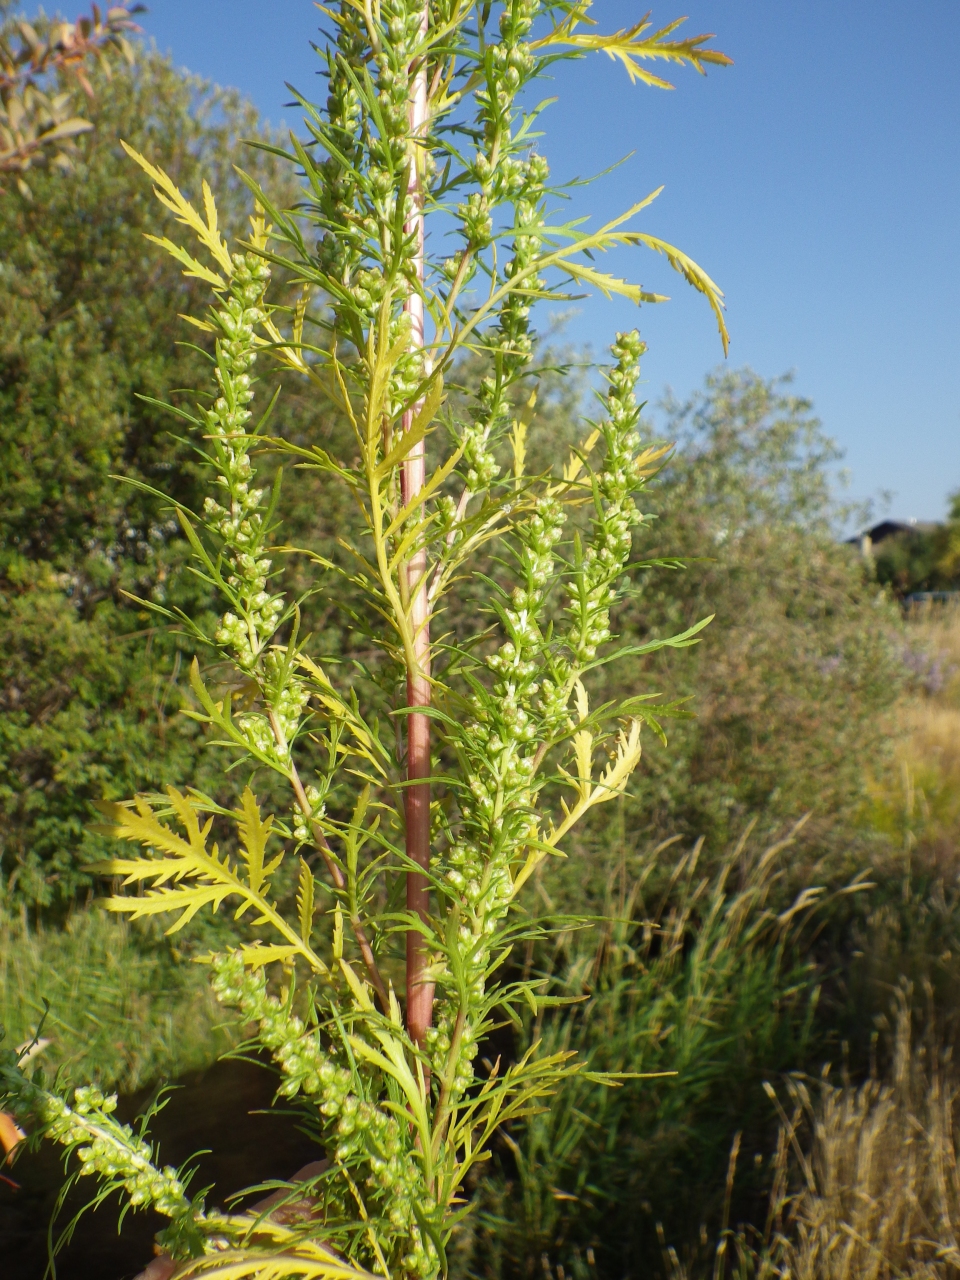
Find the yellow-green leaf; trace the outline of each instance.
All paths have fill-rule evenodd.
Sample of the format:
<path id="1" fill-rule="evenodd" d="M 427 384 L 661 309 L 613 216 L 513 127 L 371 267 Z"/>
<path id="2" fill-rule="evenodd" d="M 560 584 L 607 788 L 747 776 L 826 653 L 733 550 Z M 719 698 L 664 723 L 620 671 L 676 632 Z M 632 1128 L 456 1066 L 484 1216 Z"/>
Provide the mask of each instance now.
<path id="1" fill-rule="evenodd" d="M 198 213 L 182 194 L 168 174 L 148 161 L 122 139 L 121 144 L 126 152 L 155 183 L 155 193 L 162 204 L 174 213 L 178 221 L 192 230 L 226 276 L 230 277 L 234 271 L 228 248 L 218 229 L 216 207 L 208 185 L 204 183 L 204 197 L 206 220 Z"/>
<path id="2" fill-rule="evenodd" d="M 267 842 L 271 834 L 273 818 L 270 814 L 265 821 L 261 820 L 260 808 L 250 788 L 246 786 L 241 799 L 241 809 L 236 815 L 238 830 L 242 842 L 241 855 L 247 867 L 248 884 L 253 894 L 259 894 L 267 878 L 276 868 L 282 858 L 282 854 L 269 865 L 265 865 L 265 854 Z"/>
<path id="3" fill-rule="evenodd" d="M 297 947 L 289 945 L 268 945 L 259 943 L 242 946 L 241 953 L 244 965 L 251 968 L 261 968 L 268 964 L 276 962 L 285 962 L 296 956 L 300 952 Z"/>
<path id="4" fill-rule="evenodd" d="M 375 476 L 378 480 L 383 478 L 406 458 L 415 445 L 423 439 L 435 417 L 443 398 L 443 381 L 438 374 L 434 379 L 409 429 L 401 433 L 397 442 L 376 468 Z"/>
<path id="5" fill-rule="evenodd" d="M 144 238 L 162 248 L 170 255 L 187 268 L 184 272 L 184 276 L 199 278 L 219 289 L 225 289 L 225 281 L 216 273 L 202 265 L 185 250 L 168 239 L 145 233 Z"/>
<path id="6" fill-rule="evenodd" d="M 638 305 L 642 303 L 659 303 L 669 301 L 669 297 L 644 290 L 642 286 L 631 283 L 625 280 L 597 270 L 582 263 L 565 262 L 565 269 L 574 280 L 598 288 L 609 298 L 614 295 L 624 296 Z"/>
<path id="7" fill-rule="evenodd" d="M 300 872 L 297 899 L 297 905 L 301 937 L 305 943 L 309 944 L 312 931 L 315 906 L 315 880 L 311 869 L 305 860 L 301 857 L 300 864 Z"/>

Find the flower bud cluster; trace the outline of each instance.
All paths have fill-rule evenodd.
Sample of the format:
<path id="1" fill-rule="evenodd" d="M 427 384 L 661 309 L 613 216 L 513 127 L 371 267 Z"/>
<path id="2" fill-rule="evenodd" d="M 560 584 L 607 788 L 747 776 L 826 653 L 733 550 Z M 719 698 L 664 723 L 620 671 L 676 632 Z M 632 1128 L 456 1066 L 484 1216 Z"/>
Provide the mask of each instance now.
<path id="1" fill-rule="evenodd" d="M 410 120 L 411 71 L 421 41 L 424 7 L 429 0 L 381 0 L 378 19 L 382 34 L 380 48 L 376 52 L 379 127 L 369 135 L 370 183 L 378 194 L 372 201 L 373 217 L 380 232 L 382 261 L 386 262 L 399 254 L 400 278 L 395 300 L 402 303 L 420 286 L 418 262 L 420 254 L 420 234 L 414 225 L 418 208 L 412 191 L 417 187 L 421 204 L 432 166 L 429 147 L 411 135 Z M 425 363 L 419 341 L 413 341 L 408 316 L 402 312 L 391 318 L 389 344 L 393 349 L 406 344 L 391 373 L 387 411 L 394 418 L 412 402 L 425 374 Z M 397 220 L 397 203 L 401 181 L 407 189 L 401 218 L 405 229 L 402 245 L 395 245 L 393 228 Z M 416 180 L 400 178 L 405 169 L 411 176 L 416 170 Z"/>
<path id="2" fill-rule="evenodd" d="M 322 179 L 311 192 L 321 224 L 325 229 L 317 245 L 317 261 L 322 272 L 345 287 L 358 287 L 354 276 L 363 260 L 365 243 L 369 234 L 357 207 L 362 195 L 356 174 L 362 164 L 363 108 L 351 71 L 361 74 L 367 43 L 362 21 L 349 5 L 341 4 L 337 16 L 337 48 L 328 53 L 326 77 L 328 82 L 327 119 L 330 136 L 339 155 L 330 155 L 318 165 Z"/>
<path id="3" fill-rule="evenodd" d="M 615 600 L 615 588 L 629 558 L 632 542 L 632 530 L 643 519 L 631 494 L 642 484 L 636 460 L 640 450 L 639 411 L 634 391 L 640 370 L 640 357 L 645 348 L 636 330 L 618 335 L 611 349 L 618 362 L 608 373 L 607 416 L 601 427 L 606 446 L 603 472 L 596 479 L 600 497 L 591 536 L 568 608 L 572 621 L 569 643 L 577 663 L 593 660 L 600 645 L 610 638 L 609 611 Z"/>
<path id="4" fill-rule="evenodd" d="M 95 1174 L 103 1178 L 120 1181 L 133 1207 L 151 1207 L 168 1218 L 178 1219 L 194 1210 L 173 1167 L 158 1169 L 152 1162 L 153 1153 L 149 1145 L 135 1135 L 129 1126 L 120 1124 L 111 1117 L 118 1103 L 115 1095 L 105 1096 L 97 1087 L 85 1086 L 75 1090 L 72 1108 L 62 1097 L 44 1092 L 39 1097 L 39 1109 L 49 1137 L 75 1149 L 83 1174 Z"/>
<path id="5" fill-rule="evenodd" d="M 534 759 L 539 742 L 537 704 L 543 637 L 537 620 L 547 587 L 555 569 L 555 548 L 561 536 L 566 513 L 558 500 L 541 496 L 533 514 L 518 526 L 521 581 L 501 614 L 508 639 L 486 661 L 495 678 L 490 692 L 472 696 L 472 716 L 464 736 L 465 770 L 471 784 L 460 802 L 461 834 L 447 854 L 446 881 L 461 904 L 461 963 L 468 976 L 468 1008 L 478 1006 L 484 992 L 484 975 L 489 963 L 490 938 L 505 914 L 513 891 L 509 861 L 534 828 Z M 456 1015 L 453 994 L 441 993 L 436 1006 L 435 1026 L 427 1041 L 436 1072 L 446 1072 Z M 468 1015 L 453 1073 L 453 1091 L 461 1092 L 470 1085 L 477 1032 Z"/>
<path id="6" fill-rule="evenodd" d="M 268 757 L 276 755 L 285 762 L 289 756 L 289 751 L 280 751 L 267 715 L 260 711 L 244 713 L 235 717 L 235 724 L 241 731 L 252 750 L 259 755 Z"/>
<path id="7" fill-rule="evenodd" d="M 491 242 L 493 229 L 490 199 L 484 191 L 476 191 L 471 193 L 467 200 L 458 206 L 457 215 L 461 224 L 461 233 L 468 247 L 476 251 L 487 248 Z"/>
<path id="8" fill-rule="evenodd" d="M 283 735 L 284 742 L 288 745 L 292 742 L 309 699 L 309 692 L 303 682 L 291 675 L 282 653 L 270 652 L 264 656 L 262 670 L 263 692 Z"/>
<path id="9" fill-rule="evenodd" d="M 366 65 L 371 51 L 366 25 L 354 6 L 342 2 L 337 8 L 337 49 L 327 59 L 328 100 L 326 134 L 337 151 L 318 165 L 320 181 L 312 185 L 308 198 L 323 232 L 316 248 L 319 269 L 338 287 L 333 292 L 333 309 L 344 332 L 354 331 L 357 313 L 366 325 L 375 319 L 388 292 L 384 265 L 398 258 L 413 260 L 417 247 L 411 236 L 396 244 L 397 213 L 406 224 L 415 213 L 413 195 L 403 194 L 404 208 L 398 211 L 397 201 L 407 184 L 403 170 L 413 159 L 408 120 L 411 62 L 420 38 L 422 6 L 417 0 L 387 0 L 378 7 L 378 38 L 370 66 Z M 356 84 L 374 71 L 378 115 L 374 128 Z M 393 303 L 403 302 L 403 289 L 393 292 Z M 401 266 L 401 277 L 412 279 L 412 272 Z"/>
<path id="10" fill-rule="evenodd" d="M 216 374 L 219 394 L 212 409 L 201 410 L 220 471 L 216 481 L 220 500 L 208 496 L 203 506 L 208 528 L 222 538 L 230 569 L 226 579 L 236 611 L 225 612 L 216 634 L 217 643 L 231 652 L 241 669 L 250 673 L 276 629 L 283 610 L 282 598 L 267 589 L 271 561 L 262 554 L 266 533 L 262 512 L 263 490 L 252 486 L 255 473 L 249 454 L 255 439 L 245 431 L 252 415 L 248 407 L 254 396 L 250 371 L 256 359 L 255 328 L 265 317 L 263 295 L 270 276 L 270 268 L 254 254 L 235 255 L 229 297 L 215 315 L 220 328 Z"/>
<path id="11" fill-rule="evenodd" d="M 487 376 L 482 379 L 471 417 L 463 432 L 463 466 L 467 487 L 471 493 L 479 493 L 489 487 L 500 471 L 493 452 L 494 431 L 499 419 L 505 416 L 506 401 L 504 381 L 498 370 L 498 377 Z"/>
<path id="12" fill-rule="evenodd" d="M 535 265 L 541 253 L 540 231 L 545 221 L 545 187 L 550 172 L 544 157 L 533 155 L 523 166 L 519 187 L 514 198 L 515 220 L 513 256 L 504 267 L 505 278 L 512 279 L 525 273 Z M 504 301 L 499 323 L 501 347 L 507 372 L 513 376 L 527 365 L 532 355 L 533 341 L 529 328 L 530 298 L 543 287 L 544 281 L 539 275 L 531 274 L 524 279 L 523 292 L 511 292 Z"/>
<path id="13" fill-rule="evenodd" d="M 305 793 L 310 806 L 312 819 L 318 821 L 322 819 L 326 811 L 325 804 L 320 790 L 315 786 L 311 784 L 306 786 Z M 308 820 L 298 807 L 294 812 L 293 821 L 295 838 L 301 843 L 312 843 L 313 839 Z"/>
<path id="14" fill-rule="evenodd" d="M 257 438 L 247 430 L 252 414 L 248 407 L 254 396 L 250 371 L 256 359 L 255 327 L 266 318 L 263 297 L 270 275 L 270 267 L 254 254 L 234 255 L 229 297 L 215 314 L 220 331 L 216 375 L 220 393 L 212 409 L 201 410 L 219 470 L 216 482 L 220 498 L 207 497 L 204 506 L 207 528 L 222 539 L 230 607 L 221 618 L 215 634 L 216 643 L 232 657 L 241 671 L 258 679 L 264 699 L 280 729 L 281 742 L 268 715 L 260 711 L 244 712 L 235 722 L 258 755 L 275 756 L 283 766 L 289 762 L 290 748 L 309 696 L 302 682 L 291 672 L 281 656 L 267 651 L 284 611 L 283 596 L 268 589 L 272 561 L 265 553 L 268 535 L 263 509 L 264 490 L 254 487 L 255 471 L 249 454 Z"/>
<path id="15" fill-rule="evenodd" d="M 386 349 L 402 351 L 391 373 L 385 411 L 393 419 L 412 403 L 425 374 L 422 353 L 411 337 L 403 305 L 418 285 L 419 236 L 414 228 L 417 211 L 415 189 L 426 185 L 433 164 L 429 147 L 412 139 L 409 118 L 411 75 L 420 41 L 425 0 L 382 0 L 369 20 L 376 23 L 376 38 L 372 41 L 359 7 L 344 2 L 336 6 L 337 50 L 327 58 L 328 123 L 317 137 L 325 146 L 328 137 L 336 152 L 318 165 L 319 179 L 306 194 L 316 222 L 324 229 L 316 249 L 319 270 L 331 280 L 331 303 L 340 331 L 355 338 L 359 330 L 375 325 L 387 297 L 391 305 Z M 375 121 L 356 83 L 370 83 L 376 97 Z M 419 168 L 419 185 L 409 181 L 413 165 Z"/>
<path id="16" fill-rule="evenodd" d="M 392 318 L 389 331 L 390 348 L 397 349 L 406 342 L 406 348 L 398 357 L 391 373 L 386 409 L 387 413 L 395 419 L 411 404 L 424 377 L 425 365 L 423 351 L 410 341 L 410 317 L 406 312 L 402 312 Z"/>
<path id="17" fill-rule="evenodd" d="M 632 527 L 641 519 L 631 496 L 642 480 L 637 463 L 639 411 L 634 392 L 643 345 L 637 333 L 619 334 L 612 350 L 618 363 L 608 372 L 607 417 L 601 428 L 606 444 L 604 470 L 596 479 L 598 502 L 590 540 L 570 588 L 568 654 L 553 662 L 549 677 L 542 670 L 544 639 L 538 620 L 547 586 L 555 571 L 555 550 L 566 516 L 559 500 L 541 497 L 533 515 L 519 525 L 521 580 L 500 615 L 508 638 L 486 662 L 495 679 L 490 692 L 473 694 L 473 715 L 463 736 L 464 774 L 471 781 L 460 803 L 460 834 L 447 855 L 446 882 L 461 906 L 461 965 L 468 977 L 468 1010 L 480 1004 L 489 957 L 489 936 L 495 932 L 513 893 L 509 859 L 534 832 L 534 760 L 540 741 L 568 722 L 567 706 L 575 674 L 609 636 L 609 610 L 615 598 L 615 586 L 630 556 Z M 435 1071 L 447 1078 L 457 1012 L 455 992 L 440 990 L 428 1046 Z M 475 1030 L 468 1016 L 457 1061 L 453 1066 L 453 1090 L 468 1088 L 476 1049 Z"/>
<path id="18" fill-rule="evenodd" d="M 444 541 L 453 546 L 462 541 L 464 535 L 458 521 L 458 505 L 455 499 L 449 494 L 441 494 L 437 500 L 435 508 L 439 533 Z"/>
<path id="19" fill-rule="evenodd" d="M 598 499 L 589 542 L 569 589 L 570 602 L 566 610 L 571 625 L 564 642 L 568 653 L 553 664 L 552 676 L 542 680 L 542 694 L 538 709 L 548 735 L 570 725 L 568 703 L 575 678 L 584 664 L 593 660 L 599 647 L 610 638 L 610 610 L 616 598 L 616 583 L 622 575 L 630 555 L 633 529 L 643 519 L 631 495 L 642 485 L 641 470 L 637 461 L 641 443 L 637 427 L 640 414 L 634 391 L 640 370 L 639 362 L 645 346 L 636 331 L 619 334 L 611 349 L 618 362 L 606 372 L 609 389 L 606 399 L 607 416 L 601 427 L 606 446 L 604 469 L 595 479 Z"/>
<path id="20" fill-rule="evenodd" d="M 284 1077 L 279 1092 L 288 1098 L 300 1093 L 316 1098 L 330 1152 L 341 1166 L 367 1169 L 368 1206 L 376 1205 L 393 1232 L 407 1250 L 404 1267 L 417 1275 L 429 1274 L 436 1261 L 432 1244 L 423 1240 L 417 1223 L 417 1211 L 428 1214 L 435 1205 L 423 1181 L 421 1164 L 414 1149 L 411 1128 L 358 1093 L 356 1071 L 351 1071 L 335 1048 L 326 1049 L 316 1028 L 310 1028 L 284 1003 L 267 994 L 264 972 L 246 969 L 241 953 L 233 953 L 215 958 L 213 988 L 221 1003 L 238 1008 L 244 1020 L 258 1023 L 260 1042 L 271 1052 Z"/>
<path id="21" fill-rule="evenodd" d="M 400 169 L 407 158 L 407 139 L 410 92 L 410 67 L 420 40 L 424 0 L 380 0 L 379 13 L 382 36 L 379 50 L 374 53 L 378 71 L 378 105 L 384 130 L 370 140 L 370 155 L 375 164 L 379 159 L 387 168 Z"/>
<path id="22" fill-rule="evenodd" d="M 478 123 L 483 128 L 487 157 L 494 153 L 491 144 L 497 139 L 509 134 L 513 104 L 519 91 L 535 71 L 536 60 L 526 40 L 536 16 L 542 6 L 540 0 L 513 0 L 504 4 L 499 23 L 500 41 L 488 43 L 483 65 L 485 84 L 475 92 L 475 100 L 478 105 Z"/>
<path id="23" fill-rule="evenodd" d="M 493 452 L 511 411 L 507 393 L 532 359 L 533 341 L 529 321 L 531 300 L 545 283 L 533 269 L 541 252 L 540 230 L 545 222 L 544 194 L 549 172 L 545 159 L 537 155 L 521 159 L 510 135 L 515 98 L 536 70 L 536 58 L 525 40 L 540 6 L 540 0 L 522 0 L 504 7 L 500 20 L 501 41 L 489 44 L 484 61 L 485 86 L 475 94 L 478 107 L 478 131 L 482 131 L 482 144 L 475 156 L 470 175 L 478 187 L 457 210 L 465 246 L 463 253 L 477 254 L 493 240 L 493 210 L 506 201 L 514 206 L 512 253 L 502 272 L 507 281 L 523 275 L 522 286 L 504 296 L 494 327 L 483 342 L 493 361 L 495 374 L 482 380 L 464 439 L 464 472 L 468 489 L 475 493 L 489 487 L 499 472 Z"/>

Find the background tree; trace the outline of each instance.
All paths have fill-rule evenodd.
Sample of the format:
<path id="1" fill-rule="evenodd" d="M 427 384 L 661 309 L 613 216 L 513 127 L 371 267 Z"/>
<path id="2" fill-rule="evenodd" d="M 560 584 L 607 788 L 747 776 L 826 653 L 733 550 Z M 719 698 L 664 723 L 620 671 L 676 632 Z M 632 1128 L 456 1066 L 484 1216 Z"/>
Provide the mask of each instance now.
<path id="1" fill-rule="evenodd" d="M 677 557 L 684 566 L 672 572 L 640 575 L 636 597 L 618 618 L 625 633 L 640 637 L 699 615 L 710 600 L 717 616 L 700 647 L 678 656 L 670 671 L 691 697 L 696 717 L 677 726 L 670 754 L 653 747 L 637 794 L 645 820 L 660 834 L 704 835 L 715 849 L 736 838 L 750 817 L 759 816 L 767 832 L 811 809 L 820 839 L 832 823 L 847 841 L 866 798 L 867 767 L 882 771 L 891 751 L 890 718 L 905 676 L 898 614 L 855 550 L 837 539 L 845 513 L 836 496 L 832 467 L 840 454 L 805 399 L 792 392 L 787 379 L 765 380 L 746 370 L 710 375 L 702 391 L 683 404 L 668 400 L 662 434 L 678 444 L 662 476 L 664 501 L 654 497 L 653 554 Z M 659 681 L 666 674 L 652 658 L 644 677 Z"/>
<path id="2" fill-rule="evenodd" d="M 32 197 L 9 191 L 0 202 L 0 598 L 0 813 L 0 868 L 12 901 L 65 908 L 89 878 L 79 868 L 104 846 L 89 830 L 95 799 L 204 773 L 194 731 L 181 715 L 179 641 L 165 635 L 124 593 L 174 601 L 193 614 L 206 608 L 210 596 L 183 567 L 185 543 L 167 508 L 144 491 L 114 478 L 165 486 L 179 502 L 197 501 L 198 471 L 193 452 L 150 400 L 201 376 L 206 359 L 184 342 L 179 313 L 195 305 L 197 286 L 153 254 L 142 235 L 147 226 L 158 230 L 155 212 L 118 144 L 121 133 L 162 160 L 187 184 L 202 170 L 218 183 L 226 227 L 239 226 L 252 204 L 232 168 L 239 137 L 257 133 L 256 113 L 238 98 L 182 75 L 156 54 L 144 52 L 133 67 L 90 70 L 92 132 L 82 139 L 69 172 L 40 167 L 31 173 Z M 257 172 L 276 168 L 262 152 Z M 299 412 L 291 397 L 288 421 Z"/>
<path id="3" fill-rule="evenodd" d="M 960 494 L 955 493 L 950 496 L 950 504 L 946 521 L 903 529 L 885 538 L 873 547 L 871 553 L 877 580 L 890 588 L 895 595 L 902 600 L 914 593 L 953 592 L 960 590 Z"/>
<path id="4" fill-rule="evenodd" d="M 48 19 L 42 13 L 31 22 L 10 16 L 12 0 L 4 0 L 0 10 L 0 173 L 15 173 L 20 194 L 31 195 L 22 174 L 42 161 L 68 170 L 75 152 L 74 138 L 94 127 L 86 117 L 77 114 L 77 89 L 91 99 L 95 96 L 90 77 L 91 64 L 96 63 L 108 74 L 113 56 L 118 54 L 130 64 L 134 53 L 126 35 L 139 30 L 132 17 L 143 10 L 143 5 L 121 5 L 109 7 L 105 14 L 94 4 L 91 15 L 72 22 Z"/>

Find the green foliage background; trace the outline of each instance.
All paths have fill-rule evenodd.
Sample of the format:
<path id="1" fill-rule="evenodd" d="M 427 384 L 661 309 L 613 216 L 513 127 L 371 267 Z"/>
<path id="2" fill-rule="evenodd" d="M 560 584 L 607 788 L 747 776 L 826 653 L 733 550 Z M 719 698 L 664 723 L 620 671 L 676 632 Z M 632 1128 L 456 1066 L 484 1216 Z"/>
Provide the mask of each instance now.
<path id="1" fill-rule="evenodd" d="M 187 776 L 197 762 L 194 735 L 178 721 L 177 642 L 153 633 L 152 624 L 121 593 L 171 591 L 202 607 L 196 591 L 177 572 L 181 549 L 173 535 L 168 512 L 113 475 L 156 482 L 176 473 L 177 498 L 191 499 L 191 468 L 185 449 L 170 439 L 168 422 L 137 396 L 157 396 L 197 375 L 201 358 L 178 345 L 177 313 L 188 302 L 176 273 L 150 261 L 143 238 L 150 200 L 131 180 L 117 137 L 123 133 L 164 154 L 186 181 L 213 163 L 225 178 L 229 139 L 253 124 L 249 109 L 182 78 L 158 57 L 146 57 L 132 71 L 96 85 L 95 131 L 73 173 L 33 174 L 31 201 L 12 195 L 0 202 L 0 257 L 4 279 L 0 303 L 0 567 L 3 712 L 0 730 L 3 878 L 10 900 L 64 909 L 89 881 L 79 868 L 98 848 L 87 829 L 92 799 Z M 224 123 L 211 122 L 220 106 Z"/>
<path id="2" fill-rule="evenodd" d="M 941 524 L 904 530 L 884 539 L 872 552 L 877 578 L 901 598 L 917 593 L 934 592 L 957 592 L 960 588 L 960 492 L 951 495 L 947 520 Z"/>
<path id="3" fill-rule="evenodd" d="M 134 68 L 97 81 L 91 118 L 96 128 L 73 172 L 32 174 L 32 200 L 12 193 L 0 203 L 0 680 L 0 863 L 7 902 L 62 913 L 91 882 L 82 866 L 103 853 L 102 841 L 89 831 L 94 801 L 190 780 L 201 787 L 214 779 L 191 722 L 178 714 L 185 701 L 182 641 L 162 630 L 130 596 L 175 604 L 195 617 L 209 605 L 204 588 L 184 569 L 185 544 L 170 508 L 134 485 L 146 482 L 192 508 L 199 500 L 192 444 L 171 433 L 171 417 L 149 402 L 203 380 L 205 353 L 185 342 L 180 313 L 196 307 L 190 284 L 142 238 L 146 229 L 157 230 L 154 203 L 119 146 L 120 137 L 153 156 L 189 190 L 205 175 L 225 197 L 220 209 L 227 230 L 242 227 L 251 209 L 249 194 L 232 170 L 241 139 L 258 133 L 256 113 L 236 96 L 185 76 L 156 54 L 143 54 Z M 288 485 L 296 529 L 335 528 L 338 512 L 311 499 L 309 483 Z M 255 174 L 276 181 L 273 160 L 261 151 L 245 160 Z M 295 433 L 299 404 L 295 395 L 285 397 L 285 426 Z"/>
<path id="4" fill-rule="evenodd" d="M 620 624 L 627 634 L 645 636 L 716 613 L 702 644 L 669 661 L 669 676 L 690 698 L 697 717 L 674 731 L 669 752 L 651 751 L 643 778 L 643 811 L 654 814 L 663 834 L 705 835 L 714 848 L 736 839 L 749 819 L 758 815 L 765 833 L 813 809 L 818 839 L 832 826 L 846 841 L 864 799 L 864 761 L 881 766 L 891 749 L 889 713 L 903 688 L 903 668 L 895 637 L 901 622 L 895 605 L 870 577 L 853 548 L 838 544 L 836 529 L 843 513 L 833 495 L 829 466 L 840 455 L 805 399 L 792 393 L 788 379 L 765 380 L 747 370 L 714 373 L 688 404 L 668 403 L 663 434 L 679 446 L 656 494 L 661 514 L 642 553 L 686 559 L 685 570 L 649 574 Z"/>

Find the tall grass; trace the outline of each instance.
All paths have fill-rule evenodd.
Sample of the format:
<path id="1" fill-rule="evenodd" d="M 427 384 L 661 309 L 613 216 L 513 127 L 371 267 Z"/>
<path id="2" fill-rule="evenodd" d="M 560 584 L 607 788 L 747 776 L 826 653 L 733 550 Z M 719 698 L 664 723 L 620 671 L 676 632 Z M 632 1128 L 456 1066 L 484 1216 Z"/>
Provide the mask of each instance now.
<path id="1" fill-rule="evenodd" d="M 773 1177 L 766 1224 L 760 1239 L 741 1228 L 728 1234 L 719 1246 L 713 1275 L 723 1275 L 728 1253 L 734 1274 L 744 1277 L 777 1277 L 788 1280 L 887 1280 L 908 1276 L 915 1280 L 945 1280 L 960 1273 L 960 1129 L 957 1122 L 960 1085 L 949 1059 L 942 1056 L 934 1041 L 911 1045 L 911 1009 L 902 995 L 897 1019 L 891 1076 L 885 1083 L 875 1074 L 859 1087 L 793 1080 L 787 1086 L 790 1114 L 780 1106 L 782 1124 L 772 1165 Z M 684 1269 L 673 1265 L 674 1280 L 680 1280 Z"/>
<path id="2" fill-rule="evenodd" d="M 213 1061 L 230 1043 L 228 1034 L 215 1026 L 223 1015 L 210 995 L 199 966 L 179 962 L 166 941 L 95 909 L 77 909 L 62 928 L 30 928 L 23 917 L 0 916 L 0 1018 L 9 1046 L 29 1042 L 40 1031 L 49 1042 L 40 1059 L 52 1071 L 62 1068 L 69 1076 L 130 1090 L 157 1079 L 170 1078 Z"/>
<path id="3" fill-rule="evenodd" d="M 732 1133 L 745 1129 L 757 1145 L 776 1126 L 762 1088 L 764 1072 L 789 1070 L 811 1059 L 817 983 L 815 970 L 798 957 L 799 934 L 821 891 L 808 886 L 782 911 L 774 907 L 797 831 L 765 850 L 753 853 L 745 836 L 710 875 L 700 874 L 701 841 L 675 859 L 669 882 L 647 896 L 665 847 L 653 851 L 632 885 L 612 876 L 603 924 L 566 934 L 547 964 L 558 994 L 578 1003 L 526 1025 L 521 1047 L 539 1041 L 543 1051 L 576 1050 L 596 1072 L 628 1073 L 616 1090 L 582 1077 L 571 1081 L 539 1116 L 504 1137 L 497 1177 L 489 1178 L 479 1192 L 484 1210 L 478 1232 L 461 1246 L 467 1269 L 498 1277 L 583 1274 L 623 1277 L 646 1274 L 657 1251 L 656 1224 L 686 1236 L 691 1217 L 720 1228 L 725 1167 Z"/>
<path id="4" fill-rule="evenodd" d="M 924 605 L 907 613 L 902 634 L 902 661 L 913 677 L 897 708 L 896 758 L 892 769 L 877 770 L 871 780 L 867 823 L 880 837 L 869 852 L 876 889 L 857 911 L 835 917 L 825 934 L 836 980 L 827 991 L 836 1039 L 853 1045 L 857 1069 L 864 1069 L 873 1021 L 885 1013 L 892 993 L 906 981 L 914 991 L 930 993 L 915 1012 L 922 1023 L 931 1004 L 944 1043 L 960 1046 L 960 607 Z M 833 997 L 839 996 L 841 1010 L 832 1007 Z"/>

